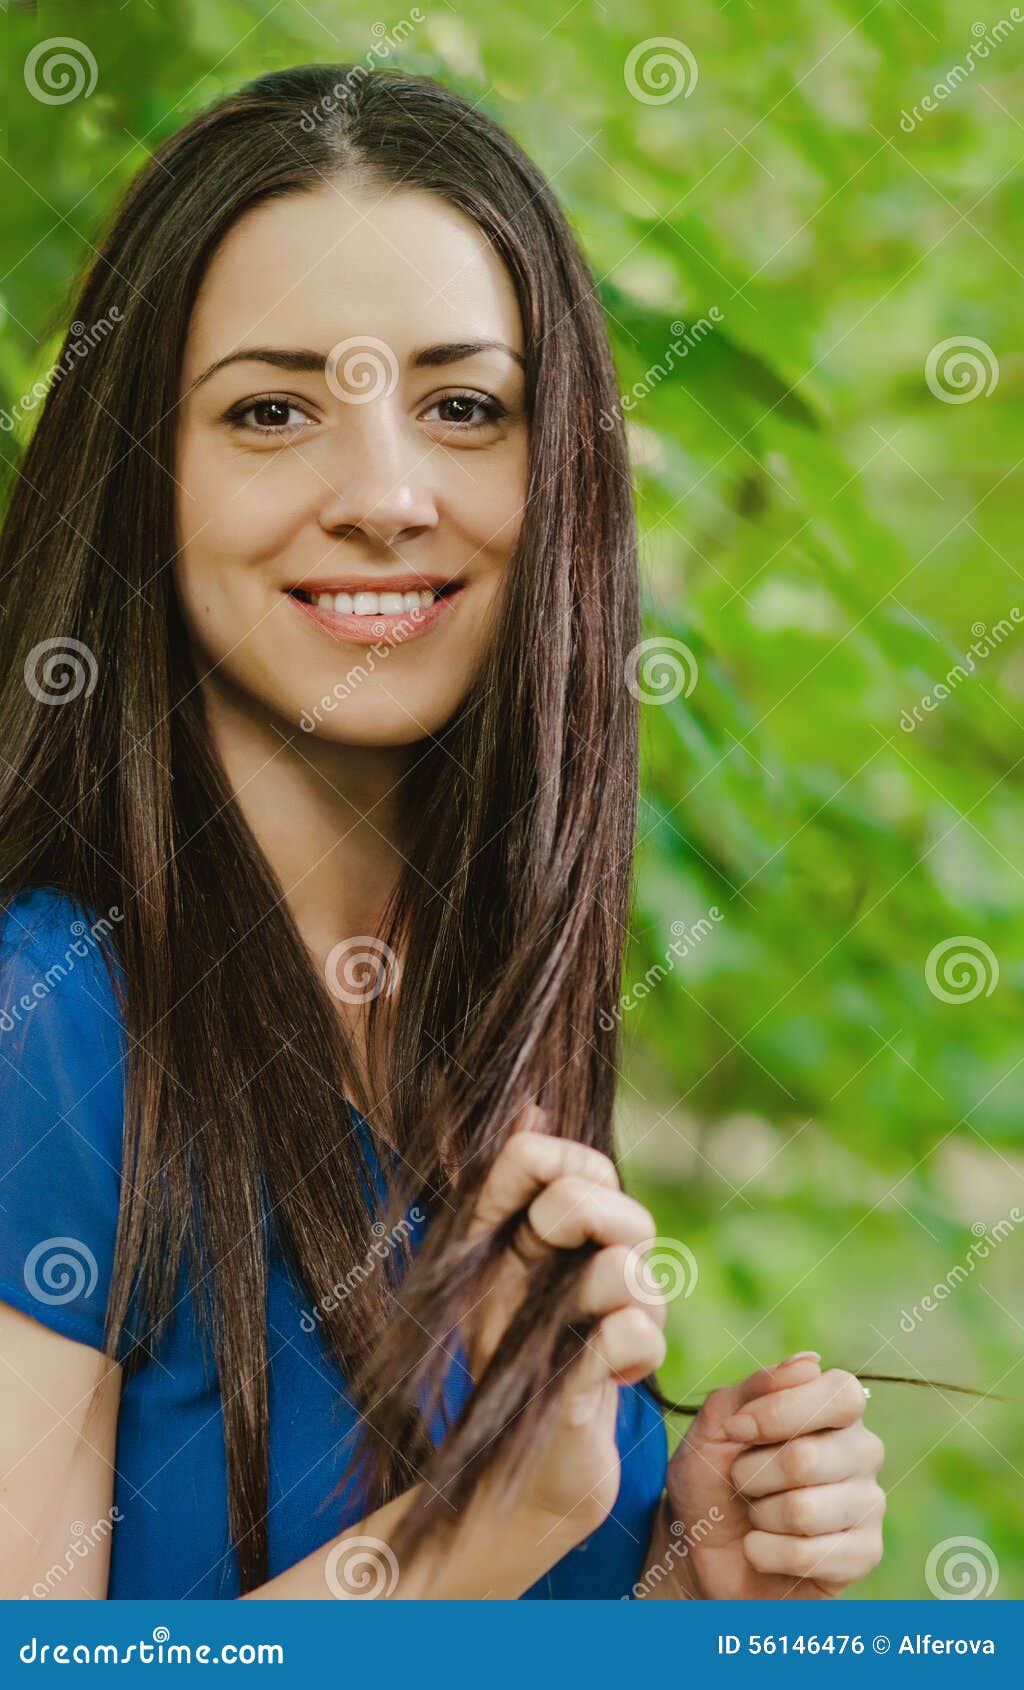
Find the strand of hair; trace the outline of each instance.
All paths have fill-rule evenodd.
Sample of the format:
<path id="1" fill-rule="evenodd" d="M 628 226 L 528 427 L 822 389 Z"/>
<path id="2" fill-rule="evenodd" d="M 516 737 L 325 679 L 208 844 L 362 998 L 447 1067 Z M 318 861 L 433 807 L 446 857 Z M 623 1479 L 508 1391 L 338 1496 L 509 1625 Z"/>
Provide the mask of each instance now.
<path id="1" fill-rule="evenodd" d="M 890 1375 L 852 1370 L 859 1380 L 874 1383 L 885 1383 L 902 1384 L 969 1395 L 985 1400 L 1005 1402 L 1009 1399 L 1003 1394 L 955 1383 L 934 1380 L 914 1376 Z M 653 1393 L 662 1408 L 669 1413 L 694 1417 L 699 1413 L 703 1403 L 697 1405 L 680 1403 L 667 1397 L 656 1387 L 652 1387 Z"/>

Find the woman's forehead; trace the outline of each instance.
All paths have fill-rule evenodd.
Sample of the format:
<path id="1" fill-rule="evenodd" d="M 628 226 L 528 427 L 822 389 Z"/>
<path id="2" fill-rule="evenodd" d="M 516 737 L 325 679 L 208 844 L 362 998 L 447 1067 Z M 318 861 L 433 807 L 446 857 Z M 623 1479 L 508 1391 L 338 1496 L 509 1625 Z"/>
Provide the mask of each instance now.
<path id="1" fill-rule="evenodd" d="M 348 334 L 376 334 L 396 348 L 464 338 L 494 338 L 522 350 L 522 332 L 515 290 L 505 266 L 484 235 L 468 217 L 433 193 L 403 189 L 360 189 L 341 181 L 255 207 L 230 230 L 213 258 L 200 290 L 190 330 L 189 365 L 196 371 L 233 348 L 246 343 L 332 345 Z"/>

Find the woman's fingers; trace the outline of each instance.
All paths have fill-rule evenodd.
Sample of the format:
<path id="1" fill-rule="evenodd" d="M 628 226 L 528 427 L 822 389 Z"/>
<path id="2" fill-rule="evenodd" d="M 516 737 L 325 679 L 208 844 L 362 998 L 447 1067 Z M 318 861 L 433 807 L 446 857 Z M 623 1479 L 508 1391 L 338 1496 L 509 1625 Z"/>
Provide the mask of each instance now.
<path id="1" fill-rule="evenodd" d="M 635 1305 L 645 1310 L 660 1329 L 665 1326 L 667 1307 L 663 1294 L 654 1294 L 651 1285 L 644 1280 L 642 1272 L 645 1253 L 643 1247 L 620 1245 L 607 1246 L 592 1257 L 581 1276 L 579 1284 L 579 1312 L 583 1315 L 602 1316 L 618 1308 Z"/>
<path id="2" fill-rule="evenodd" d="M 768 1496 L 750 1503 L 748 1509 L 751 1526 L 758 1531 L 786 1535 L 811 1537 L 848 1530 L 884 1514 L 886 1503 L 885 1493 L 872 1477 L 861 1476 L 836 1483 L 806 1486 Z"/>
<path id="3" fill-rule="evenodd" d="M 757 1530 L 750 1532 L 743 1540 L 744 1553 L 751 1566 L 758 1572 L 844 1585 L 861 1578 L 877 1564 L 882 1555 L 882 1536 L 880 1517 L 854 1529 L 813 1537 L 780 1536 Z"/>
<path id="4" fill-rule="evenodd" d="M 527 1204 L 550 1183 L 561 1176 L 571 1176 L 613 1191 L 621 1189 L 618 1174 L 612 1160 L 593 1147 L 524 1126 L 516 1129 L 502 1148 L 481 1190 L 468 1237 L 474 1240 L 494 1229 Z M 524 1112 L 520 1120 L 538 1120 L 539 1112 Z"/>
<path id="5" fill-rule="evenodd" d="M 722 1430 L 727 1437 L 746 1444 L 775 1444 L 824 1428 L 842 1428 L 853 1424 L 862 1417 L 866 1400 L 864 1390 L 854 1374 L 839 1369 L 829 1369 L 804 1383 L 773 1391 L 748 1402 L 725 1421 Z"/>
<path id="6" fill-rule="evenodd" d="M 579 1423 L 592 1412 L 596 1394 L 609 1382 L 625 1385 L 633 1383 L 660 1367 L 665 1358 L 666 1342 L 663 1332 L 647 1311 L 636 1306 L 618 1308 L 605 1316 L 588 1341 L 583 1353 L 573 1367 L 567 1388 L 565 1411 L 571 1423 Z"/>
<path id="7" fill-rule="evenodd" d="M 723 1428 L 749 1402 L 766 1394 L 818 1377 L 820 1373 L 820 1357 L 817 1352 L 801 1351 L 769 1367 L 758 1369 L 739 1383 L 718 1387 L 710 1392 L 702 1404 L 690 1436 L 717 1442 L 727 1436 Z"/>
<path id="8" fill-rule="evenodd" d="M 873 1476 L 881 1467 L 885 1447 L 879 1438 L 859 1422 L 845 1429 L 814 1432 L 773 1448 L 746 1450 L 732 1464 L 731 1479 L 737 1490 L 748 1499 L 808 1486 L 833 1483 L 862 1475 Z"/>
<path id="9" fill-rule="evenodd" d="M 572 1173 L 565 1173 L 552 1180 L 531 1202 L 528 1209 L 528 1220 L 537 1237 L 548 1244 L 563 1248 L 576 1248 L 589 1240 L 604 1244 L 641 1245 L 655 1236 L 655 1224 L 649 1211 L 626 1193 Z"/>

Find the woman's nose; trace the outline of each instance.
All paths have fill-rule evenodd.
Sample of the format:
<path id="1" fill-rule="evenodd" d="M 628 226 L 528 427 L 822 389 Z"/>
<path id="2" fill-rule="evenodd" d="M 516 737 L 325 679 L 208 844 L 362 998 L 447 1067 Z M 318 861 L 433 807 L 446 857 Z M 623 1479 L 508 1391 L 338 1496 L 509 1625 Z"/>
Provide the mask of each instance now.
<path id="1" fill-rule="evenodd" d="M 319 521 L 324 531 L 338 538 L 362 534 L 376 546 L 391 546 L 397 540 L 408 540 L 437 526 L 437 504 L 431 482 L 431 444 L 414 433 L 390 395 L 353 409 L 340 433 L 338 453 L 330 468 L 322 471 L 331 484 L 320 506 Z"/>

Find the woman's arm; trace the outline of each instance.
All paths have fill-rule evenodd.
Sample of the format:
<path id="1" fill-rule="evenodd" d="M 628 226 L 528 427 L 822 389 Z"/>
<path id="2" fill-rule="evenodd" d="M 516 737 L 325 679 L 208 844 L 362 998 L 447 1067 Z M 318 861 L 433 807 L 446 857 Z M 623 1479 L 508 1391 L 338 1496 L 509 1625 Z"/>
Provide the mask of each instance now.
<path id="1" fill-rule="evenodd" d="M 580 1532 L 534 1509 L 528 1501 L 514 1506 L 504 1516 L 494 1509 L 485 1495 L 479 1493 L 449 1542 L 428 1546 L 410 1569 L 402 1566 L 402 1520 L 407 1506 L 415 1506 L 425 1489 L 419 1484 L 251 1593 L 249 1599 L 331 1599 L 340 1595 L 361 1596 L 373 1590 L 396 1599 L 516 1599 L 580 1541 Z"/>
<path id="2" fill-rule="evenodd" d="M 697 1587 L 689 1557 L 685 1533 L 685 1523 L 675 1521 L 667 1492 L 663 1492 L 656 1516 L 643 1572 L 632 1592 L 637 1599 L 699 1599 L 702 1593 Z"/>
<path id="3" fill-rule="evenodd" d="M 347 1571 L 350 1594 L 378 1581 L 389 1595 L 414 1599 L 508 1599 L 518 1597 L 603 1523 L 614 1503 L 619 1487 L 619 1458 L 615 1435 L 619 1387 L 648 1376 L 665 1358 L 663 1299 L 638 1289 L 630 1266 L 655 1235 L 655 1224 L 649 1212 L 621 1190 L 613 1163 L 593 1148 L 531 1129 L 544 1115 L 532 1107 L 501 1152 L 481 1193 L 470 1237 L 497 1227 L 523 1206 L 535 1244 L 572 1249 L 589 1240 L 601 1245 L 581 1277 L 579 1313 L 599 1319 L 591 1339 L 561 1384 L 558 1412 L 542 1446 L 534 1451 L 512 1507 L 492 1495 L 493 1486 L 482 1482 L 456 1528 L 445 1538 L 429 1545 L 410 1569 L 401 1567 L 402 1524 L 407 1506 L 415 1507 L 425 1488 L 418 1485 L 256 1591 L 253 1598 L 313 1599 L 335 1594 Z M 523 1294 L 522 1254 L 510 1250 L 462 1329 L 473 1377 L 480 1378 Z"/>
<path id="4" fill-rule="evenodd" d="M 35 1594 L 61 1599 L 105 1598 L 107 1591 L 111 1540 L 114 1462 L 121 1369 L 98 1350 L 64 1337 L 8 1305 L 0 1303 L 0 1599 L 14 1599 Z"/>
<path id="5" fill-rule="evenodd" d="M 58 1334 L 0 1302 L 0 1599 L 43 1596 L 59 1599 L 106 1599 L 108 1588 L 116 1436 L 121 1369 L 98 1351 Z M 557 1519 L 526 1498 L 503 1516 L 482 1492 L 444 1549 L 427 1549 L 419 1566 L 401 1568 L 401 1515 L 423 1490 L 418 1485 L 248 1595 L 265 1599 L 331 1599 L 346 1592 L 359 1595 L 361 1579 L 385 1575 L 395 1598 L 516 1598 L 576 1544 L 597 1519 Z"/>

